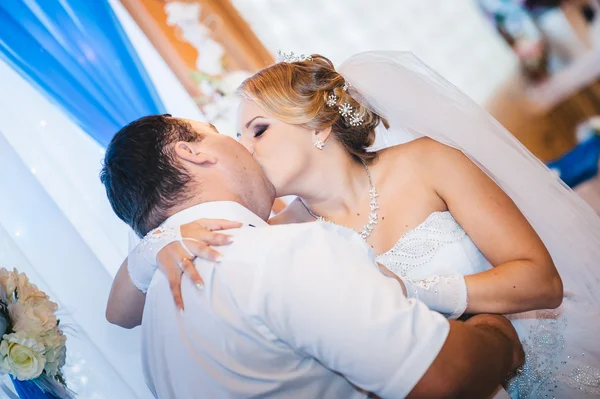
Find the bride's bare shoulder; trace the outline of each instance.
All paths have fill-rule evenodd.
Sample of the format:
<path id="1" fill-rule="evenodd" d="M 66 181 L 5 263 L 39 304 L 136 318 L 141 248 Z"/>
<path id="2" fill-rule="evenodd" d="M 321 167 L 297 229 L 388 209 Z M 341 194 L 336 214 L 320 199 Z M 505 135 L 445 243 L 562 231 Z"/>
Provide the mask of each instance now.
<path id="1" fill-rule="evenodd" d="M 313 221 L 314 219 L 308 212 L 302 203 L 299 198 L 296 198 L 282 211 L 268 221 L 269 225 L 274 225 L 296 223 L 301 223 Z"/>
<path id="2" fill-rule="evenodd" d="M 400 163 L 410 163 L 412 164 L 426 161 L 427 157 L 443 152 L 446 146 L 428 137 L 422 137 L 403 144 L 398 145 L 381 150 L 378 153 L 379 162 L 385 165 L 396 166 Z"/>

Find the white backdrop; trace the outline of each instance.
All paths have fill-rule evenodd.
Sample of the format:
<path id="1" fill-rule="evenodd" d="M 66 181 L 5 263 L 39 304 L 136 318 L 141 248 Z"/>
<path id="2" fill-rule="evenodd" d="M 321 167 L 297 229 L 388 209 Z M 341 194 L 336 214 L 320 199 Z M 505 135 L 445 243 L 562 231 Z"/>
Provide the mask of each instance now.
<path id="1" fill-rule="evenodd" d="M 231 0 L 269 50 L 275 54 L 278 49 L 300 53 L 318 53 L 328 57 L 337 65 L 356 52 L 372 50 L 404 50 L 411 51 L 478 102 L 484 102 L 517 65 L 516 57 L 477 8 L 475 0 L 304 0 L 300 1 L 280 0 Z"/>
<path id="2" fill-rule="evenodd" d="M 114 216 L 98 177 L 104 150 L 77 126 L 57 107 L 5 63 L 0 61 L 0 209 L 0 267 L 15 267 L 26 273 L 60 305 L 62 323 L 69 327 L 67 377 L 72 388 L 78 392 L 81 399 L 126 399 L 152 397 L 145 385 L 141 371 L 139 331 L 121 329 L 110 325 L 104 318 L 105 305 L 112 279 L 127 252 L 129 229 Z M 110 0 L 111 4 L 147 69 L 169 113 L 186 118 L 204 119 L 195 104 L 134 22 L 117 0 Z"/>

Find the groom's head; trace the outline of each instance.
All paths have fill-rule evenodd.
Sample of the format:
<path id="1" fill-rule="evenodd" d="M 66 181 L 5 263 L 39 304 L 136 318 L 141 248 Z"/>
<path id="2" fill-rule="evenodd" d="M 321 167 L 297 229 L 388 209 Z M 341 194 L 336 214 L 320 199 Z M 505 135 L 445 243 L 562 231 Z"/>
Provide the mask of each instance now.
<path id="1" fill-rule="evenodd" d="M 232 138 L 219 134 L 213 126 L 205 123 L 175 118 L 168 115 L 154 115 L 141 118 L 125 126 L 116 134 L 107 148 L 101 178 L 113 209 L 120 219 L 127 223 L 140 235 L 144 235 L 174 213 L 199 203 L 223 200 L 236 201 L 247 207 L 261 217 L 268 218 L 274 197 L 274 189 L 248 151 Z"/>

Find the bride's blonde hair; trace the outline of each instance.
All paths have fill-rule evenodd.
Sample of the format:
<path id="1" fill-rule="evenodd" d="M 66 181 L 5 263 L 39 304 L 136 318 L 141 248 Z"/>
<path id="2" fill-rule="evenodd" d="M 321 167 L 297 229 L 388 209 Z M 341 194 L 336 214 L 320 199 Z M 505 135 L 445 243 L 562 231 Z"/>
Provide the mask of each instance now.
<path id="1" fill-rule="evenodd" d="M 357 102 L 348 92 L 343 90 L 345 80 L 335 69 L 331 61 L 325 57 L 314 54 L 311 60 L 295 62 L 280 62 L 264 69 L 244 81 L 236 92 L 244 98 L 250 100 L 285 123 L 301 126 L 311 130 L 322 130 L 332 126 L 332 135 L 353 156 L 368 163 L 376 158 L 376 153 L 365 150 L 373 144 L 375 137 L 375 127 L 382 122 L 387 128 L 387 122 L 379 116 Z M 362 117 L 362 123 L 358 126 L 353 126 L 341 115 L 338 107 L 346 102 L 353 108 L 355 115 Z M 328 97 L 333 93 L 336 97 L 335 104 L 327 105 Z"/>

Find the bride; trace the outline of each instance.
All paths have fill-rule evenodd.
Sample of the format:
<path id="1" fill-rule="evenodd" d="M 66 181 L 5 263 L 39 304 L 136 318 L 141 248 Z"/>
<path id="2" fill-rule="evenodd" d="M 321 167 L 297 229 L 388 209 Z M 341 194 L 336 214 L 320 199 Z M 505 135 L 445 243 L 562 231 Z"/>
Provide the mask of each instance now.
<path id="1" fill-rule="evenodd" d="M 319 221 L 339 224 L 356 230 L 374 249 L 379 263 L 398 276 L 406 287 L 407 295 L 424 301 L 429 307 L 455 319 L 465 313 L 509 313 L 527 351 L 526 365 L 505 386 L 513 398 L 588 398 L 600 396 L 600 347 L 596 341 L 600 326 L 600 218 L 510 135 L 501 125 L 457 89 L 407 52 L 369 52 L 353 56 L 336 71 L 329 60 L 321 56 L 290 56 L 246 80 L 238 90 L 242 98 L 239 115 L 239 139 L 254 156 L 276 188 L 278 196 L 296 195 L 297 199 L 272 220 L 271 224 Z M 184 238 L 150 234 L 132 252 L 116 278 L 107 311 L 108 320 L 130 327 L 140 322 L 144 296 L 129 301 L 133 281 L 143 292 L 157 265 L 169 276 L 178 305 L 182 306 L 178 286 L 182 266 L 195 281 L 202 282 L 189 259 L 197 256 L 212 259 L 218 254 L 207 245 L 225 244 L 225 236 L 207 232 L 213 227 L 236 227 L 225 222 L 200 222 L 181 227 Z"/>

